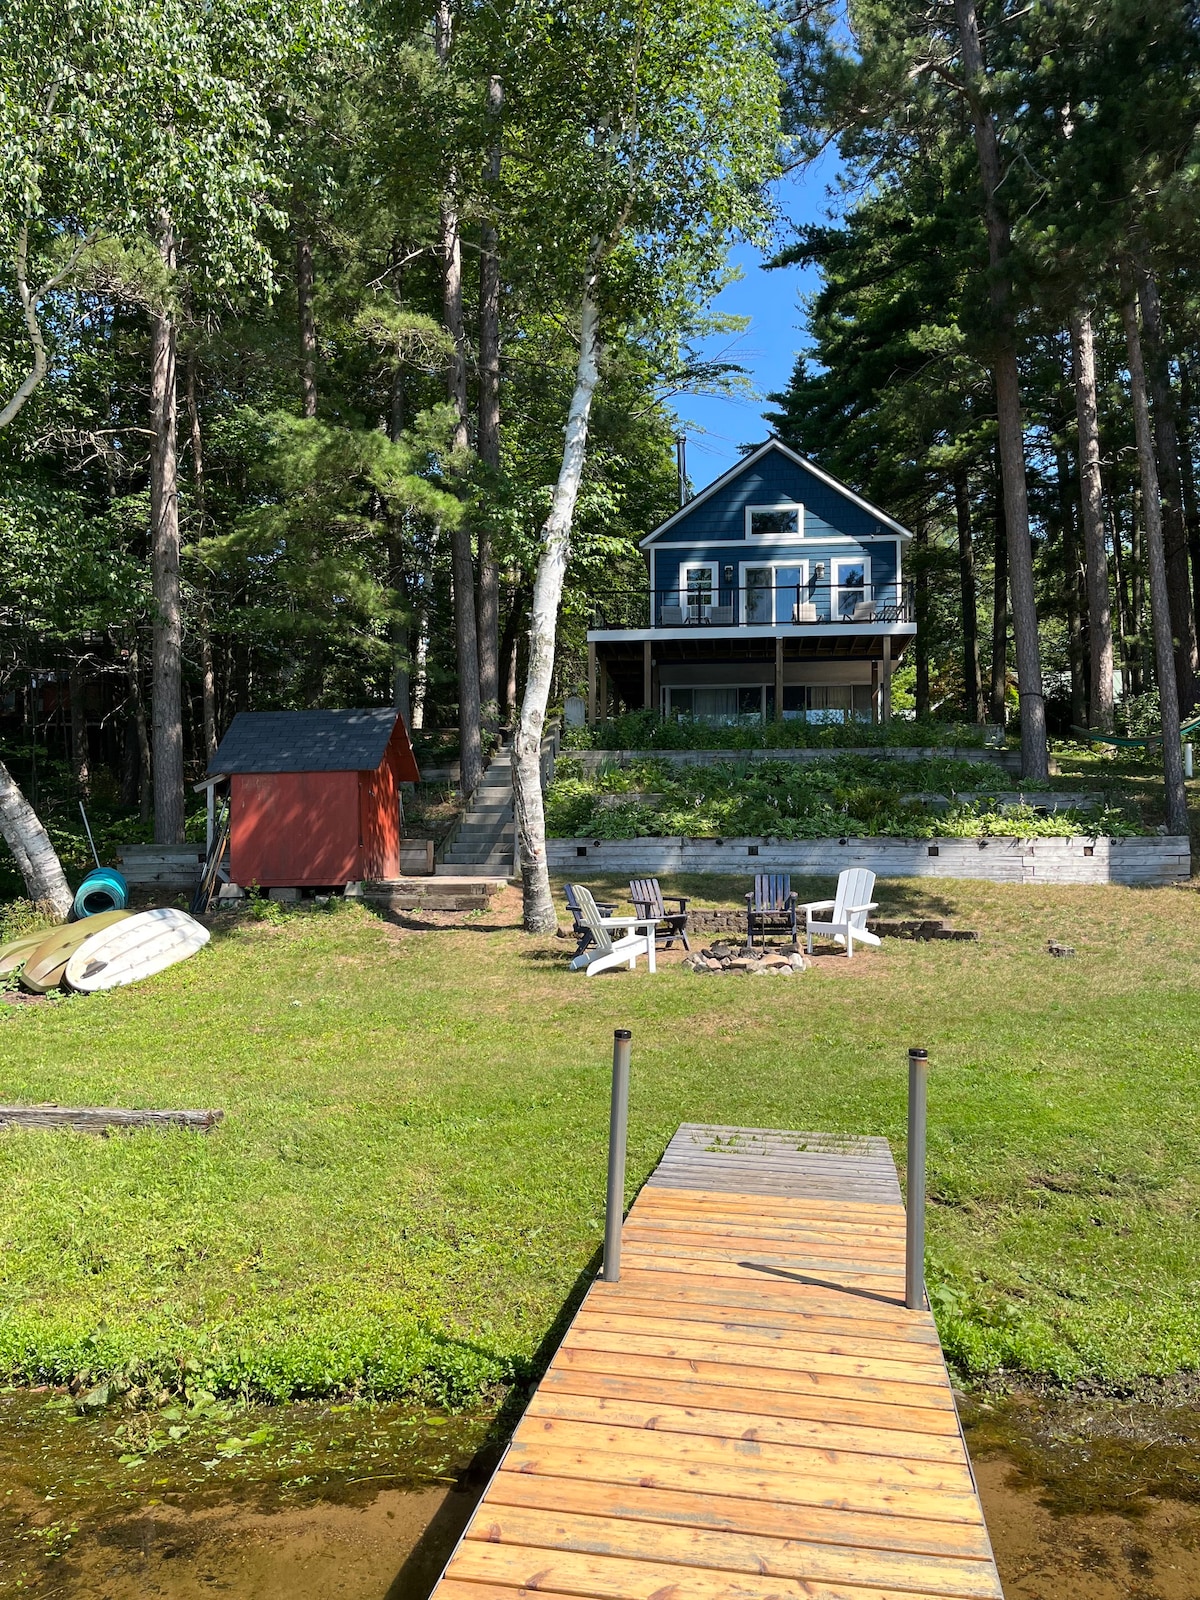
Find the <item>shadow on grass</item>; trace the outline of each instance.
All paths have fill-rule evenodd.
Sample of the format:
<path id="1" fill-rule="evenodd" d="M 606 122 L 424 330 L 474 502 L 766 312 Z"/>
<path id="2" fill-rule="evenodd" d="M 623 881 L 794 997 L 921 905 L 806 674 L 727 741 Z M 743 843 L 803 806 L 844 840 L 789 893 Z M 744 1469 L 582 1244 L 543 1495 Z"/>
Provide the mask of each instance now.
<path id="1" fill-rule="evenodd" d="M 512 1387 L 491 1425 L 485 1441 L 412 1550 L 386 1592 L 384 1600 L 426 1600 L 481 1499 L 528 1404 L 602 1264 L 602 1247 L 598 1247 L 578 1275 L 554 1320 L 531 1359 L 528 1379 Z"/>
<path id="2" fill-rule="evenodd" d="M 453 1550 L 483 1495 L 528 1404 L 561 1343 L 590 1287 L 597 1279 L 603 1264 L 603 1244 L 596 1248 L 576 1278 L 553 1321 L 530 1360 L 527 1381 L 513 1386 L 493 1421 L 485 1441 L 460 1479 L 459 1492 L 447 1499 L 405 1561 L 383 1600 L 427 1600 Z M 629 1201 L 626 1218 L 665 1152 L 665 1140 L 655 1161 Z"/>

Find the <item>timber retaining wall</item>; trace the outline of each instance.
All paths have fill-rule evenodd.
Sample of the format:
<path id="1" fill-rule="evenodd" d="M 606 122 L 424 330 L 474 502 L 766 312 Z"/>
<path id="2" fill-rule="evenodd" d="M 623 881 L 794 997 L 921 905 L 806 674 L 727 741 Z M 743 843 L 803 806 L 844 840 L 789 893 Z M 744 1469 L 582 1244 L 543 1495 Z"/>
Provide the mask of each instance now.
<path id="1" fill-rule="evenodd" d="M 1091 837 L 1084 836 L 1023 838 L 990 836 L 981 838 L 906 839 L 894 837 L 854 837 L 791 841 L 757 838 L 723 839 L 672 837 L 617 840 L 547 839 L 549 871 L 566 876 L 614 873 L 647 876 L 674 873 L 752 874 L 761 871 L 785 871 L 798 876 L 830 876 L 851 865 L 871 868 L 880 878 L 941 877 L 1016 883 L 1112 883 L 1149 886 L 1187 883 L 1191 876 L 1190 840 L 1183 836 Z"/>

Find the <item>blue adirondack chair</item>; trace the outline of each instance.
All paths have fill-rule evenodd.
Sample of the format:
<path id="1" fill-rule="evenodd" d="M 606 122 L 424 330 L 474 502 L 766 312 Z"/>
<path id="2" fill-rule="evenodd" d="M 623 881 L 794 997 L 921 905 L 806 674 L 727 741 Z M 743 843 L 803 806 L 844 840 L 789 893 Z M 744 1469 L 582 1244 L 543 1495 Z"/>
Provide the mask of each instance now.
<path id="1" fill-rule="evenodd" d="M 798 938 L 796 897 L 791 888 L 789 874 L 756 874 L 754 891 L 745 896 L 747 907 L 747 946 L 753 947 L 756 928 L 762 936 L 771 931 L 789 931 L 793 942 Z"/>

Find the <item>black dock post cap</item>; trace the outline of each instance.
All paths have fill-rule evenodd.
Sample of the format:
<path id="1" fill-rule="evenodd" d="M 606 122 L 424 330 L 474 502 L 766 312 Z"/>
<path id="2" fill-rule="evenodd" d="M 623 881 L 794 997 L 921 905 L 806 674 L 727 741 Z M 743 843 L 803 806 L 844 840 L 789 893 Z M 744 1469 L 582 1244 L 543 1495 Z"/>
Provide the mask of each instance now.
<path id="1" fill-rule="evenodd" d="M 623 1040 L 631 1039 L 632 1035 L 630 1029 L 616 1029 L 614 1032 L 614 1038 Z"/>
<path id="2" fill-rule="evenodd" d="M 918 1047 L 910 1047 L 908 1053 L 911 1059 L 913 1057 L 920 1059 L 927 1059 L 929 1053 L 926 1049 Z"/>

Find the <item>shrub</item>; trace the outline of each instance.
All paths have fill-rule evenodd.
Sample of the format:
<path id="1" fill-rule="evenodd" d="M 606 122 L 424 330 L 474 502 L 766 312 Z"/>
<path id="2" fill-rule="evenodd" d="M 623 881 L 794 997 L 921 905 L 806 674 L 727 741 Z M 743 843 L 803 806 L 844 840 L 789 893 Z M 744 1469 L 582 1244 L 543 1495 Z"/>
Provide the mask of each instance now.
<path id="1" fill-rule="evenodd" d="M 763 724 L 756 720 L 727 726 L 683 717 L 664 718 L 645 710 L 628 712 L 590 728 L 566 728 L 563 734 L 563 749 L 627 750 L 686 749 L 740 750 L 810 748 L 895 747 L 899 748 L 946 747 L 981 748 L 985 741 L 985 729 L 977 724 L 895 718 L 879 725 L 867 722 L 825 723 L 789 720 Z"/>
<path id="2" fill-rule="evenodd" d="M 1002 792 L 1007 786 L 979 763 L 940 757 L 896 764 L 858 755 L 843 754 L 812 762 L 743 758 L 699 766 L 645 758 L 624 764 L 604 764 L 591 776 L 568 757 L 561 758 L 545 804 L 548 836 L 611 839 L 642 837 L 765 837 L 799 839 L 848 835 L 920 838 L 996 836 L 1133 835 L 1141 827 L 1124 812 L 1108 807 L 1096 812 L 1061 811 L 1041 816 L 1033 804 L 999 804 L 985 791 Z"/>

